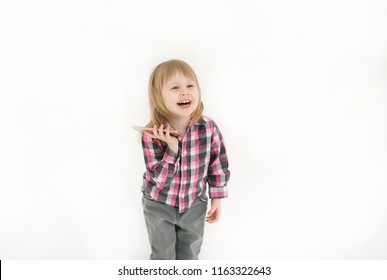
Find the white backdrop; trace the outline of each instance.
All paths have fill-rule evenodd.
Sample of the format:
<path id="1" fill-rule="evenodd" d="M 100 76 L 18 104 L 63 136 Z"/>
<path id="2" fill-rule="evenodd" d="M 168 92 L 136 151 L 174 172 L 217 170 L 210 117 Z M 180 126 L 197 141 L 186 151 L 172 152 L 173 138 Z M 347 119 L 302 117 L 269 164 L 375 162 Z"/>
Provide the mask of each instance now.
<path id="1" fill-rule="evenodd" d="M 33 1 L 2 1 L 0 5 L 1 50 L 0 55 L 0 192 L 0 259 L 147 259 L 150 252 L 142 211 L 140 190 L 144 165 L 139 137 L 130 126 L 146 124 L 148 120 L 147 81 L 153 67 L 164 60 L 176 58 L 185 60 L 194 68 L 201 84 L 205 113 L 217 122 L 225 139 L 230 162 L 231 178 L 229 184 L 230 197 L 223 202 L 223 215 L 219 224 L 207 225 L 201 259 L 387 259 L 387 31 L 387 5 L 384 0 L 274 1 L 182 1 L 172 0 L 118 1 L 86 0 L 58 1 Z"/>

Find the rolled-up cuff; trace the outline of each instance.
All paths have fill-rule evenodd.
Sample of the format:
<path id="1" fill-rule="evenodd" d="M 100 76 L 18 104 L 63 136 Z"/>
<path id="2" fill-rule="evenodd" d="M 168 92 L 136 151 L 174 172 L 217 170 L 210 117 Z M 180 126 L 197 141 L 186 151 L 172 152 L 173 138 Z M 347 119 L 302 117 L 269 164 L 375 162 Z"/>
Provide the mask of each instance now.
<path id="1" fill-rule="evenodd" d="M 171 164 L 175 164 L 177 160 L 179 157 L 179 155 L 175 153 L 167 147 L 164 155 L 164 161 Z"/>
<path id="2" fill-rule="evenodd" d="M 209 190 L 209 197 L 212 199 L 220 198 L 224 198 L 228 197 L 228 191 L 227 186 L 215 187 L 211 187 L 210 185 Z"/>

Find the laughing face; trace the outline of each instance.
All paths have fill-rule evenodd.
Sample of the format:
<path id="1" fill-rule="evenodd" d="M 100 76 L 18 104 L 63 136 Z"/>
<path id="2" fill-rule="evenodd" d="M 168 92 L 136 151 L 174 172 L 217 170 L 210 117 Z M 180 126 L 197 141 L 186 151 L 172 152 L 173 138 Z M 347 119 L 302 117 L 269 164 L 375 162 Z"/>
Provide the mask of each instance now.
<path id="1" fill-rule="evenodd" d="M 198 106 L 199 100 L 199 91 L 197 86 L 194 80 L 185 76 L 182 73 L 178 72 L 167 81 L 162 88 L 162 97 L 165 105 L 168 110 L 180 118 L 185 118 L 189 119 Z"/>

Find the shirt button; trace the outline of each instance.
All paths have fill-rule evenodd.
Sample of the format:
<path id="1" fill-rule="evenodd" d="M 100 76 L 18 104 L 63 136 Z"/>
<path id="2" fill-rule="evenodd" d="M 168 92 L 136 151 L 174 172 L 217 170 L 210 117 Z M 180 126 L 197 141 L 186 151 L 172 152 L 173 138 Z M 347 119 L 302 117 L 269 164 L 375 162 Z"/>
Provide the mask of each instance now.
<path id="1" fill-rule="evenodd" d="M 186 151 L 185 150 L 184 155 L 187 155 L 189 153 Z"/>
<path id="2" fill-rule="evenodd" d="M 184 184 L 187 184 L 187 180 L 184 180 Z"/>
<path id="3" fill-rule="evenodd" d="M 183 168 L 184 170 L 188 170 L 186 169 L 189 167 L 185 166 Z"/>

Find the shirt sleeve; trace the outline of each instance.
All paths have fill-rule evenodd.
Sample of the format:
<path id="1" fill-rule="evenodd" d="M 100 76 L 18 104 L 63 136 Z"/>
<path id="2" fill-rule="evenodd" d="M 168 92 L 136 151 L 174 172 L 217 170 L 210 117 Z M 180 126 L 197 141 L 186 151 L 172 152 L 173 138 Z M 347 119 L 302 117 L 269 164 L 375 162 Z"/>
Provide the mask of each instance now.
<path id="1" fill-rule="evenodd" d="M 159 188 L 163 188 L 164 186 L 168 186 L 171 182 L 178 169 L 178 160 L 180 156 L 180 151 L 178 155 L 169 149 L 168 145 L 163 146 L 160 140 L 155 140 L 148 136 L 143 133 L 142 140 L 142 145 L 144 158 L 147 171 L 146 173 L 148 178 L 147 179 L 151 179 Z"/>
<path id="2" fill-rule="evenodd" d="M 230 172 L 228 169 L 229 164 L 228 161 L 224 140 L 220 131 L 215 123 L 213 123 L 213 130 L 211 146 L 210 161 L 208 171 L 209 194 L 210 198 L 224 198 L 228 196 L 227 182 L 228 182 L 230 176 Z"/>

